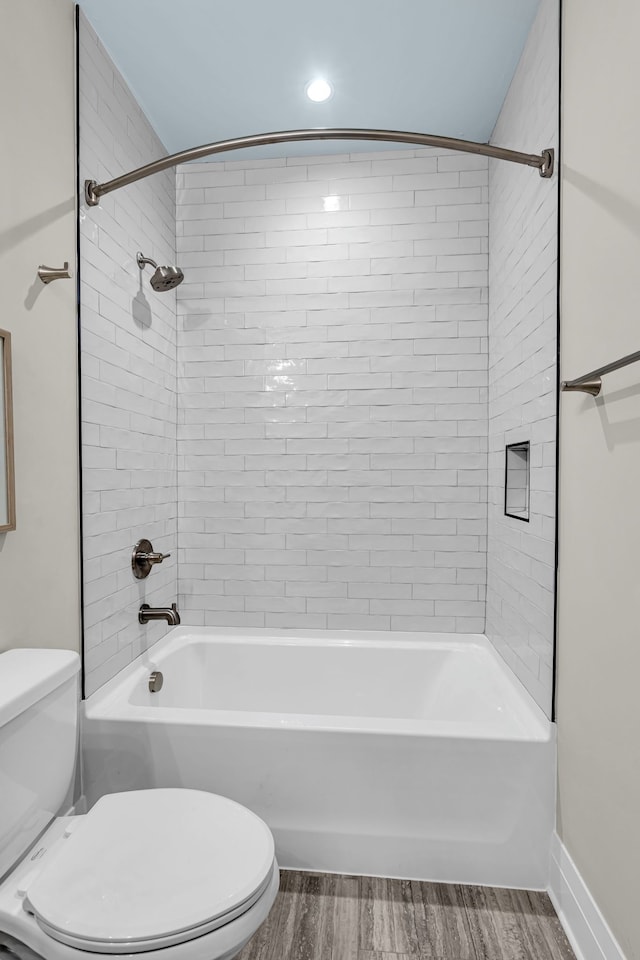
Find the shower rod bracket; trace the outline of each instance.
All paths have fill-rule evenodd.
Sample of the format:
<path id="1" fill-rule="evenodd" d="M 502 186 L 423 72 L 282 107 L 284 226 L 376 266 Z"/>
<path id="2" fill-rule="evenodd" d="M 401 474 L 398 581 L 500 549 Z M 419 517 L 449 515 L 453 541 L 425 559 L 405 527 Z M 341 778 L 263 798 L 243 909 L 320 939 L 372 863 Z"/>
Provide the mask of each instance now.
<path id="1" fill-rule="evenodd" d="M 84 183 L 85 202 L 87 206 L 95 206 L 99 205 L 100 192 L 98 192 L 99 185 L 97 181 L 92 179 L 86 179 Z"/>
<path id="2" fill-rule="evenodd" d="M 88 206 L 98 206 L 101 196 L 184 162 L 193 161 L 217 154 L 245 148 L 282 143 L 322 140 L 364 140 L 405 143 L 420 146 L 436 146 L 444 149 L 475 154 L 531 166 L 537 168 L 541 177 L 549 179 L 554 171 L 554 149 L 545 149 L 539 154 L 529 154 L 489 144 L 422 133 L 362 128 L 313 128 L 307 129 L 273 132 L 220 141 L 195 147 L 161 158 L 102 184 L 93 179 L 85 180 L 85 201 Z"/>
<path id="3" fill-rule="evenodd" d="M 553 175 L 554 169 L 554 150 L 550 148 L 542 151 L 541 155 L 543 162 L 539 168 L 539 173 L 540 177 L 547 179 Z"/>

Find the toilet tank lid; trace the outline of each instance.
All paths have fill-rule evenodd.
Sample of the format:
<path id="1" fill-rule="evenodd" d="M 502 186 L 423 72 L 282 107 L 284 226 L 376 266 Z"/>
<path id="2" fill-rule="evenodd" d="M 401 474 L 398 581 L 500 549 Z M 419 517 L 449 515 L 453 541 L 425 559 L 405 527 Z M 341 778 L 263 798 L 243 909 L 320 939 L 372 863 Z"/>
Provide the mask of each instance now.
<path id="1" fill-rule="evenodd" d="M 67 680 L 78 673 L 81 661 L 77 653 L 69 650 L 24 648 L 10 650 L 0 655 L 0 726 L 4 725 L 45 697 Z"/>

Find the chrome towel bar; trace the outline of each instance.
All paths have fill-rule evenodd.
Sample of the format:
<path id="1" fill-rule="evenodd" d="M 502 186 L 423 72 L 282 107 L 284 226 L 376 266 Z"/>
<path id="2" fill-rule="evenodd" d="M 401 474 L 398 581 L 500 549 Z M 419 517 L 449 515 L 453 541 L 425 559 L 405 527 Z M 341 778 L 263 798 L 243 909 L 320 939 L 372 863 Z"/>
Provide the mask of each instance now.
<path id="1" fill-rule="evenodd" d="M 576 379 L 561 382 L 561 391 L 578 391 L 587 393 L 595 397 L 600 394 L 602 384 L 601 377 L 609 373 L 622 368 L 635 362 L 640 361 L 640 351 L 637 351 L 618 360 L 602 366 Z"/>

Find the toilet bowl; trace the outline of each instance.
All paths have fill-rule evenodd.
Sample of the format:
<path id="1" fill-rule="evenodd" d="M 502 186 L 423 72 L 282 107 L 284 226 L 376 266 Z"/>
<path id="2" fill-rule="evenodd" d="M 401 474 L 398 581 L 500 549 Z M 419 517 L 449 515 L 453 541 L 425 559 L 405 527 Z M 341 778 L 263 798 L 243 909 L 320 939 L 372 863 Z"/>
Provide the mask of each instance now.
<path id="1" fill-rule="evenodd" d="M 45 783 L 56 777 L 52 767 L 67 755 L 70 742 L 69 710 L 73 702 L 77 719 L 77 699 L 68 693 L 76 691 L 77 657 L 64 651 L 11 651 L 0 656 L 0 940 L 4 932 L 49 960 L 70 960 L 84 954 L 172 960 L 228 960 L 236 956 L 266 918 L 277 894 L 279 877 L 272 835 L 264 822 L 249 810 L 229 799 L 198 790 L 161 788 L 103 796 L 86 815 L 50 817 L 41 832 L 48 802 L 52 801 Z M 49 732 L 44 744 L 58 756 L 42 760 L 43 778 L 29 753 L 42 754 L 36 731 L 44 735 L 44 719 Z M 38 669 L 38 652 L 47 654 L 48 669 Z M 35 686 L 38 691 L 25 695 L 25 686 Z M 65 778 L 58 770 L 58 792 Z"/>

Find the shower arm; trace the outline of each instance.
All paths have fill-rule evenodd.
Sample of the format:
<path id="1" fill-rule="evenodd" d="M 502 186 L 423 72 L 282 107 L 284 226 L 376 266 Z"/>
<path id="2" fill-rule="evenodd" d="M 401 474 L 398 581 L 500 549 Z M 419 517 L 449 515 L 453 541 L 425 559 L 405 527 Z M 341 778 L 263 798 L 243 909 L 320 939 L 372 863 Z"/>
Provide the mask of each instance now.
<path id="1" fill-rule="evenodd" d="M 101 196 L 182 163 L 200 159 L 217 154 L 245 148 L 282 143 L 319 140 L 369 140 L 407 143 L 422 146 L 434 146 L 450 150 L 476 154 L 526 165 L 537 168 L 541 177 L 551 178 L 554 167 L 554 149 L 543 150 L 541 154 L 529 154 L 483 143 L 414 132 L 359 128 L 312 128 L 307 129 L 273 132 L 220 141 L 198 146 L 161 158 L 102 184 L 90 179 L 85 181 L 85 199 L 88 206 L 97 206 Z"/>
<path id="2" fill-rule="evenodd" d="M 140 269 L 143 270 L 145 266 L 149 265 L 157 269 L 158 265 L 153 259 L 145 257 L 140 251 L 136 257 L 136 261 Z"/>

